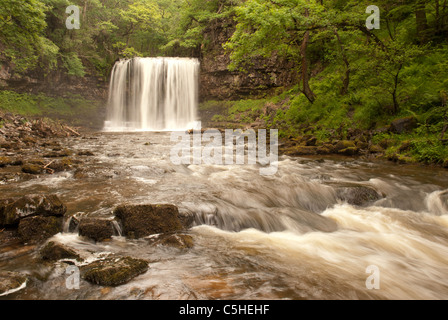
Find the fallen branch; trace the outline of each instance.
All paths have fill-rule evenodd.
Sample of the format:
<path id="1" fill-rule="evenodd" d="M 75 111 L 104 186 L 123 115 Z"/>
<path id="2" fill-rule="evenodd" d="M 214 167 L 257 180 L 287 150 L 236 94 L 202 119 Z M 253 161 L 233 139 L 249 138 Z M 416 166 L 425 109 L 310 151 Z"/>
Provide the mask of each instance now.
<path id="1" fill-rule="evenodd" d="M 54 174 L 55 171 L 53 169 L 49 168 L 50 165 L 56 161 L 54 160 L 51 161 L 46 165 L 42 168 L 46 170 L 51 174 Z"/>
<path id="2" fill-rule="evenodd" d="M 80 133 L 77 132 L 73 129 L 67 126 L 64 127 L 68 130 L 69 130 L 69 131 L 77 136 L 80 136 Z"/>

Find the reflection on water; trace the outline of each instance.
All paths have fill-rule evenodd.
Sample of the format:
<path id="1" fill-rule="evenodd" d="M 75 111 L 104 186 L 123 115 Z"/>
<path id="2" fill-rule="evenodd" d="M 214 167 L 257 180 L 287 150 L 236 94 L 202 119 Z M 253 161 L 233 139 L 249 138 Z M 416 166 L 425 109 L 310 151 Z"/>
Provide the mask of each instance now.
<path id="1" fill-rule="evenodd" d="M 31 193 L 56 193 L 68 207 L 68 214 L 82 213 L 110 217 L 115 206 L 121 203 L 175 203 L 181 211 L 194 213 L 195 225 L 190 231 L 195 243 L 192 249 L 184 251 L 168 247 L 152 247 L 144 240 L 130 240 L 116 236 L 111 242 L 91 243 L 73 233 L 57 234 L 55 240 L 90 253 L 89 259 L 96 259 L 98 254 L 115 253 L 147 259 L 150 263 L 150 269 L 127 284 L 114 288 L 99 287 L 81 280 L 80 290 L 68 290 L 65 285 L 65 264 L 45 265 L 39 262 L 34 247 L 15 244 L 0 247 L 0 269 L 26 272 L 32 276 L 26 289 L 11 295 L 6 299 L 448 299 L 448 172 L 432 168 L 393 165 L 386 163 L 367 163 L 355 160 L 280 158 L 278 174 L 271 176 L 260 176 L 258 165 L 239 165 L 225 166 L 203 165 L 175 166 L 169 160 L 171 143 L 169 133 L 100 133 L 89 139 L 74 139 L 67 142 L 72 148 L 92 151 L 95 155 L 83 166 L 84 177 L 78 180 L 70 173 L 62 173 L 24 182 L 0 186 L 3 198 Z M 380 272 L 380 290 L 366 289 L 366 267 L 376 265 Z M 351 204 L 340 197 L 342 190 L 361 198 L 373 190 L 379 197 L 369 198 L 360 205 Z"/>

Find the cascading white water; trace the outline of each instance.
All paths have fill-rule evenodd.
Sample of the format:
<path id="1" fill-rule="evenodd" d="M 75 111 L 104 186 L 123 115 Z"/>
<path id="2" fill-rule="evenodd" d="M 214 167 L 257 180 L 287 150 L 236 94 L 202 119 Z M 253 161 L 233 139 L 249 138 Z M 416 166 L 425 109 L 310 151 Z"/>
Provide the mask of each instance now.
<path id="1" fill-rule="evenodd" d="M 109 98 L 107 119 L 105 125 L 105 131 L 129 131 L 140 130 L 144 131 L 181 130 L 194 127 L 197 118 L 199 60 L 189 58 L 160 58 L 136 58 L 128 60 L 121 60 L 116 63 L 112 71 L 109 90 Z"/>

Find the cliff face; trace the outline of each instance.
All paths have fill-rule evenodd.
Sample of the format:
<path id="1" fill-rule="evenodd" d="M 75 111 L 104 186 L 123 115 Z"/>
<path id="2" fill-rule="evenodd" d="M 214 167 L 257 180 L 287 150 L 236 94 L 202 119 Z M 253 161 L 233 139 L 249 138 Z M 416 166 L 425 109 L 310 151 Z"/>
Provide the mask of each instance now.
<path id="1" fill-rule="evenodd" d="M 9 90 L 21 93 L 37 94 L 42 93 L 49 96 L 58 97 L 66 97 L 72 95 L 79 95 L 86 99 L 101 101 L 106 101 L 107 98 L 108 84 L 102 79 L 91 76 L 80 77 L 70 76 L 61 70 L 56 70 L 45 76 L 44 77 L 43 71 L 38 69 L 27 73 L 25 76 L 18 76 L 14 74 L 14 67 L 4 62 L 0 64 L 0 90 Z"/>
<path id="2" fill-rule="evenodd" d="M 299 80 L 299 75 L 294 69 L 294 63 L 281 59 L 275 55 L 267 59 L 257 59 L 253 60 L 253 65 L 246 73 L 229 71 L 230 57 L 225 51 L 222 46 L 232 35 L 235 29 L 235 25 L 233 21 L 216 20 L 210 24 L 204 33 L 204 42 L 208 44 L 202 51 L 201 64 L 200 87 L 200 101 L 213 100 L 233 100 L 251 97 L 261 96 L 274 90 L 279 87 L 287 87 L 296 84 Z"/>

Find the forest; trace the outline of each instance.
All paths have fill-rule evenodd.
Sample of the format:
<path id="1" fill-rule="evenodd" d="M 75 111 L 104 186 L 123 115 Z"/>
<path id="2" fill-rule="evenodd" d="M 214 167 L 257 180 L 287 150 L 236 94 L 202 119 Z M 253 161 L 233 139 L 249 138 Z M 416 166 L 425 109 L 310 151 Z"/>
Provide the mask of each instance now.
<path id="1" fill-rule="evenodd" d="M 206 316 L 258 310 L 277 319 L 282 310 L 290 316 L 304 305 L 282 304 L 289 300 L 436 300 L 448 298 L 448 0 L 20 0 L 0 0 L 0 300 L 169 300 L 173 305 L 147 304 L 153 313 L 160 306 L 168 318 L 210 310 Z M 228 300 L 263 300 L 262 304 L 246 304 L 241 308 L 220 305 Z M 200 300 L 200 304 L 176 304 L 172 300 Z M 216 300 L 215 308 L 207 309 L 205 300 Z"/>
<path id="2" fill-rule="evenodd" d="M 229 121 L 246 122 L 264 121 L 267 127 L 278 128 L 283 137 L 296 137 L 311 134 L 324 142 L 336 134 L 347 139 L 347 133 L 354 130 L 370 130 L 370 139 L 383 145 L 388 157 L 406 162 L 413 161 L 442 164 L 448 157 L 445 132 L 448 126 L 447 97 L 447 65 L 448 5 L 446 1 L 376 1 L 374 5 L 378 8 L 378 28 L 372 29 L 366 27 L 366 22 L 374 12 L 366 10 L 372 3 L 368 1 L 254 0 L 91 0 L 5 0 L 0 10 L 1 61 L 13 66 L 13 74 L 20 78 L 34 69 L 45 76 L 56 69 L 74 77 L 96 76 L 107 81 L 115 61 L 123 58 L 165 56 L 203 57 L 208 54 L 210 37 L 204 37 L 204 30 L 217 24 L 232 28 L 231 36 L 220 44 L 228 58 L 228 71 L 246 75 L 254 60 L 276 56 L 291 62 L 290 72 L 295 75 L 296 81 L 267 92 L 260 86 L 262 94 L 229 101 L 202 101 L 202 110 L 214 105 L 224 105 L 225 110 L 215 115 L 214 120 Z M 414 118 L 417 124 L 411 125 L 412 130 L 396 135 L 385 129 L 393 119 Z M 72 12 L 66 12 L 69 4 L 79 7 L 80 29 L 71 29 L 64 27 Z M 2 91 L 5 102 L 3 109 L 12 109 L 24 99 L 34 100 L 8 91 Z M 267 104 L 276 105 L 274 115 L 263 112 Z M 402 148 L 407 152 L 400 155 Z"/>

